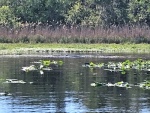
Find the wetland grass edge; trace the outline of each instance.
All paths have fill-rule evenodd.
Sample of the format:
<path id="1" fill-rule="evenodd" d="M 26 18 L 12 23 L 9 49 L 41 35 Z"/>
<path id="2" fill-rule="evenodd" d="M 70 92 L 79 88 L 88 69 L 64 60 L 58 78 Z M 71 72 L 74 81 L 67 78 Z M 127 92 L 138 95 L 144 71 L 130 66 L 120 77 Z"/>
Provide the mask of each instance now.
<path id="1" fill-rule="evenodd" d="M 37 53 L 45 54 L 49 54 L 53 52 L 62 52 L 71 53 L 75 52 L 84 53 L 141 53 L 139 54 L 146 53 L 150 53 L 150 45 L 148 44 L 127 44 L 129 43 L 123 44 L 85 44 L 77 43 L 67 44 L 49 43 L 40 43 L 36 44 L 14 43 L 0 43 L 0 55 L 17 55 L 34 54 L 39 54 Z"/>

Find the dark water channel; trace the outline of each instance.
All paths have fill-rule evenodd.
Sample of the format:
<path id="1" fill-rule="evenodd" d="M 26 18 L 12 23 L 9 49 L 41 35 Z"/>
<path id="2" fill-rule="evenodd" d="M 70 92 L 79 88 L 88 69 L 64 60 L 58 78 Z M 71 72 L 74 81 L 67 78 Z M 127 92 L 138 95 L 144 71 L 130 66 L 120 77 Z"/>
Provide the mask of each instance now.
<path id="1" fill-rule="evenodd" d="M 123 61 L 127 59 L 133 60 L 139 58 L 150 59 L 149 55 L 121 55 L 117 56 L 112 54 L 102 55 L 78 55 L 80 54 L 72 55 L 60 55 L 59 54 L 52 56 L 48 55 L 42 56 L 0 56 L 0 92 L 8 91 L 13 95 L 7 96 L 0 96 L 0 113 L 29 113 L 33 112 L 38 113 L 66 112 L 71 113 L 76 113 L 83 112 L 81 113 L 90 112 L 106 112 L 129 113 L 146 113 L 150 112 L 150 90 L 145 90 L 138 87 L 134 87 L 129 89 L 116 87 L 108 87 L 104 86 L 100 87 L 91 87 L 90 84 L 95 81 L 107 83 L 110 82 L 116 82 L 123 81 L 128 82 L 134 84 L 141 82 L 146 78 L 150 77 L 150 73 L 137 71 L 131 71 L 123 75 L 117 72 L 110 72 L 102 69 L 98 69 L 91 70 L 88 68 L 81 66 L 87 62 L 98 62 L 119 61 Z M 65 63 L 60 67 L 53 67 L 53 70 L 49 72 L 45 72 L 44 75 L 41 75 L 37 72 L 32 72 L 26 73 L 20 70 L 24 66 L 29 66 L 32 62 L 37 61 L 42 59 L 61 60 Z M 28 83 L 22 84 L 16 84 L 2 83 L 7 79 L 16 79 L 24 81 Z"/>

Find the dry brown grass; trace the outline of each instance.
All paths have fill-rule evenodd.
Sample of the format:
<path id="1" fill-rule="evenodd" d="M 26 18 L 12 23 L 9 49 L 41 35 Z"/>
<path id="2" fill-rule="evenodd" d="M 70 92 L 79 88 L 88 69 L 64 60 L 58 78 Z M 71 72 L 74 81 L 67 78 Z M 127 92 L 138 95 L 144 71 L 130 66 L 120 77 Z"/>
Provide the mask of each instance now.
<path id="1" fill-rule="evenodd" d="M 27 24 L 29 25 L 24 25 L 17 28 L 11 28 L 0 26 L 0 43 L 16 43 L 20 42 L 27 43 L 150 43 L 150 29 L 148 26 L 134 25 L 130 26 L 128 25 L 121 27 L 116 26 L 106 27 L 97 26 L 99 27 L 76 26 L 71 26 L 69 27 L 65 25 L 61 25 L 57 27 L 53 28 L 55 27 L 48 25 L 39 25 Z"/>

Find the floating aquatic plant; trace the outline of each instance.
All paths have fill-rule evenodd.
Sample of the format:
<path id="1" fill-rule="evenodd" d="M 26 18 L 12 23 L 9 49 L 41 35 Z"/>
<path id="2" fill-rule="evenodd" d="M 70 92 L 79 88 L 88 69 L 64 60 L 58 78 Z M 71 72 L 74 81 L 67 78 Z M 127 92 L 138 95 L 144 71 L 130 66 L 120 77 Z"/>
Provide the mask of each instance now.
<path id="1" fill-rule="evenodd" d="M 117 87 L 128 88 L 137 87 L 145 89 L 150 90 L 150 80 L 143 80 L 145 81 L 137 84 L 139 85 L 130 84 L 127 82 L 122 82 L 124 81 L 117 82 L 113 84 L 114 83 L 106 83 L 108 84 L 104 83 L 98 82 L 91 83 L 91 86 L 95 87 L 100 86 L 114 87 Z M 131 87 L 131 86 L 132 86 L 133 87 Z"/>
<path id="2" fill-rule="evenodd" d="M 139 84 L 139 87 L 146 89 L 150 89 L 150 81 L 146 80 L 145 81 Z"/>
<path id="3" fill-rule="evenodd" d="M 63 65 L 63 61 L 56 61 L 52 60 L 54 61 L 46 60 L 41 60 L 38 62 L 32 62 L 33 64 L 27 67 L 22 67 L 22 71 L 28 72 L 33 71 L 39 71 L 39 72 L 42 76 L 44 73 L 44 71 L 48 71 L 52 70 L 52 69 L 51 65 L 62 66 Z"/>
<path id="4" fill-rule="evenodd" d="M 26 82 L 22 80 L 14 79 L 5 79 L 7 80 L 3 83 L 7 83 L 18 84 L 25 84 Z"/>
<path id="5" fill-rule="evenodd" d="M 120 81 L 122 82 L 118 82 L 114 84 L 114 85 L 118 87 L 122 87 L 131 88 L 131 85 L 127 82 L 126 82 Z"/>
<path id="6" fill-rule="evenodd" d="M 105 86 L 105 83 L 93 82 L 95 83 L 91 83 L 91 86 L 95 87 L 98 86 Z"/>
<path id="7" fill-rule="evenodd" d="M 43 65 L 43 67 L 47 67 L 50 66 L 51 62 L 50 60 L 41 60 L 41 65 Z"/>
<path id="8" fill-rule="evenodd" d="M 102 86 L 115 87 L 120 87 L 131 88 L 131 85 L 129 83 L 121 81 L 122 82 L 117 82 L 113 84 L 114 83 L 106 83 L 108 84 L 104 83 L 101 83 L 97 82 L 91 83 L 91 86 L 95 87 L 98 86 Z"/>
<path id="9" fill-rule="evenodd" d="M 92 68 L 97 67 L 102 68 L 104 65 L 104 63 L 94 64 L 96 63 L 91 62 L 90 63 L 86 63 L 83 65 L 81 66 L 85 67 L 89 67 Z"/>
<path id="10" fill-rule="evenodd" d="M 146 71 L 150 71 L 150 60 L 148 60 L 138 59 L 133 61 L 127 60 L 123 62 L 116 62 L 100 63 L 92 63 L 94 62 L 89 63 L 85 63 L 83 66 L 83 67 L 98 68 L 96 67 L 103 68 L 105 70 L 107 70 L 113 72 L 113 71 L 116 72 L 121 72 L 121 74 L 125 74 L 126 72 L 127 71 L 133 69 Z"/>
<path id="11" fill-rule="evenodd" d="M 38 69 L 34 66 L 36 65 L 31 65 L 27 67 L 22 67 L 22 71 L 23 71 L 27 72 L 36 70 Z"/>
<path id="12" fill-rule="evenodd" d="M 2 83 L 13 84 L 26 84 L 26 83 L 30 84 L 34 84 L 34 82 L 27 82 L 23 80 L 13 79 L 6 79 L 5 82 Z"/>
<path id="13" fill-rule="evenodd" d="M 55 65 L 59 65 L 59 66 L 63 65 L 63 61 L 59 60 L 61 61 L 57 61 L 53 60 L 54 61 L 46 60 L 40 60 L 40 64 L 44 66 L 42 67 L 48 67 L 53 64 Z"/>

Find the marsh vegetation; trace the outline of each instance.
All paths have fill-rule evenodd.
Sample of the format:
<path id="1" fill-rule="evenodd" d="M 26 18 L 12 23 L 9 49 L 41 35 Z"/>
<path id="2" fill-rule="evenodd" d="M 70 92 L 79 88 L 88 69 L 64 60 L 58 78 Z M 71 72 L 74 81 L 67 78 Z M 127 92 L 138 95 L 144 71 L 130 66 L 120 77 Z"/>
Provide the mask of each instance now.
<path id="1" fill-rule="evenodd" d="M 150 60 L 148 60 L 138 59 L 133 61 L 127 60 L 126 60 L 122 62 L 115 62 L 99 63 L 92 63 L 94 62 L 86 63 L 82 66 L 85 67 L 91 68 L 90 69 L 91 71 L 95 69 L 93 68 L 100 68 L 107 71 L 119 73 L 122 75 L 124 75 L 128 73 L 129 71 L 134 70 L 135 72 L 134 73 L 136 76 L 138 72 L 141 71 L 142 71 L 148 74 L 150 73 Z M 119 81 L 115 83 L 101 83 L 97 81 L 92 83 L 91 82 L 91 86 L 95 86 L 93 87 L 100 86 L 117 87 L 127 88 L 131 88 L 136 86 L 142 88 L 146 89 L 150 89 L 150 81 L 149 79 L 147 80 L 142 81 L 144 82 L 133 84 L 129 84 L 128 82 L 120 81 Z M 137 69 L 139 71 L 136 71 Z"/>
<path id="2" fill-rule="evenodd" d="M 150 43 L 150 35 L 149 30 L 150 22 L 149 17 L 150 13 L 149 8 L 150 10 L 150 3 L 146 0 L 133 0 L 131 1 L 127 0 L 123 1 L 115 0 L 76 0 L 78 1 L 70 0 L 55 0 L 57 1 L 49 0 L 36 1 L 26 0 L 17 1 L 7 0 L 2 0 L 0 3 L 0 43 L 16 43 L 20 42 L 25 43 L 89 43 L 134 43 Z"/>
<path id="3" fill-rule="evenodd" d="M 116 26 L 106 27 L 98 26 L 93 28 L 84 26 L 76 25 L 78 26 L 73 26 L 70 28 L 65 25 L 63 26 L 53 28 L 47 25 L 48 26 L 44 26 L 38 25 L 34 27 L 33 27 L 29 25 L 28 26 L 15 28 L 9 28 L 0 26 L 0 43 L 31 43 L 29 44 L 38 43 L 82 43 L 86 44 L 99 43 L 109 43 L 107 44 L 114 43 L 118 44 L 123 43 L 133 43 L 137 44 L 142 43 L 150 43 L 150 28 L 147 26 L 140 25 L 136 26 L 129 26 L 127 25 L 122 27 Z"/>

